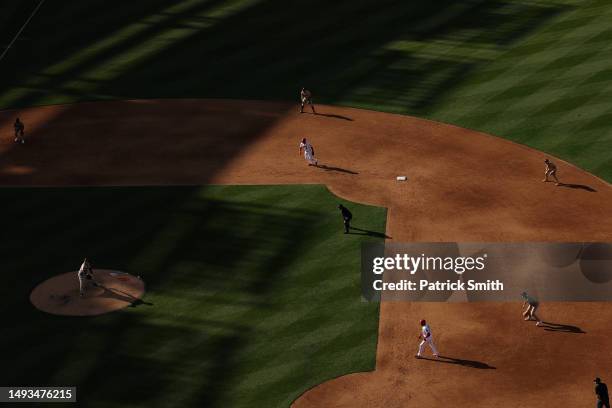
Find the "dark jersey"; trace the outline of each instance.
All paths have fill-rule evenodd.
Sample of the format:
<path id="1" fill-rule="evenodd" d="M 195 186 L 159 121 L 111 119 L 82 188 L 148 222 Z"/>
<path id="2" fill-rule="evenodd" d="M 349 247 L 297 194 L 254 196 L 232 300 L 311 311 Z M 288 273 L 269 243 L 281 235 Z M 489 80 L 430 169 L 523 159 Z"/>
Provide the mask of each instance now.
<path id="1" fill-rule="evenodd" d="M 539 303 L 538 302 L 536 299 L 528 295 L 524 296 L 525 301 L 531 306 L 536 307 L 537 307 Z"/>
<path id="2" fill-rule="evenodd" d="M 352 214 L 346 207 L 342 207 L 341 209 L 342 217 L 345 219 L 352 219 Z"/>
<path id="3" fill-rule="evenodd" d="M 595 392 L 598 397 L 601 401 L 608 402 L 609 400 L 608 390 L 606 384 L 604 383 L 598 383 L 595 388 Z"/>

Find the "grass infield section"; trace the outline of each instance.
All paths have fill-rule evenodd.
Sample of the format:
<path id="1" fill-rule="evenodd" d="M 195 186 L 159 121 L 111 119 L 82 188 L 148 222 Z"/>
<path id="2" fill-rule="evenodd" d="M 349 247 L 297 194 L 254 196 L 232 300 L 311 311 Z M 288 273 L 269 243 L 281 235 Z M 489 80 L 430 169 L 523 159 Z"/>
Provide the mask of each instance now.
<path id="1" fill-rule="evenodd" d="M 47 0 L 0 65 L 0 108 L 106 99 L 211 97 L 245 99 L 296 100 L 299 87 L 305 84 L 315 92 L 315 101 L 414 115 L 454 124 L 504 137 L 558 156 L 612 182 L 612 135 L 608 96 L 612 90 L 611 45 L 612 6 L 608 0 L 523 0 L 419 1 L 371 0 L 338 1 L 314 0 L 303 6 L 280 0 L 141 0 L 112 4 L 107 1 L 59 2 Z M 0 43 L 6 46 L 38 2 L 33 0 L 3 0 L 0 9 Z"/>
<path id="2" fill-rule="evenodd" d="M 1 189 L 3 237 L 0 266 L 5 284 L 1 285 L 3 333 L 0 344 L 3 353 L 0 383 L 8 385 L 77 385 L 79 406 L 87 407 L 286 407 L 305 390 L 328 379 L 351 372 L 374 369 L 379 306 L 360 301 L 360 245 L 382 239 L 366 233 L 344 235 L 337 203 L 343 203 L 353 211 L 355 226 L 363 230 L 385 232 L 386 209 L 347 202 L 334 196 L 322 185 L 299 186 L 251 186 Z M 94 318 L 59 317 L 38 312 L 27 300 L 33 286 L 51 276 L 75 269 L 86 254 L 97 267 L 110 267 L 142 276 L 147 285 L 146 304 Z"/>

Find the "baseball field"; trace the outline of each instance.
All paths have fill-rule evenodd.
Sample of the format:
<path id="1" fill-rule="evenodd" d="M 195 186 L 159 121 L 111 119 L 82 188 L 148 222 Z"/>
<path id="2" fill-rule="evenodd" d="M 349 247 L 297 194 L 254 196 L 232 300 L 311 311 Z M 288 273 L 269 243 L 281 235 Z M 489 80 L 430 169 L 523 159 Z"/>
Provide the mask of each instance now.
<path id="1" fill-rule="evenodd" d="M 612 135 L 607 95 L 612 88 L 610 49 L 612 7 L 604 1 L 527 1 L 407 2 L 369 0 L 301 3 L 261 0 L 142 0 L 114 6 L 102 1 L 6 0 L 0 4 L 0 171 L 3 234 L 0 264 L 6 284 L 2 286 L 4 333 L 0 338 L 3 354 L 0 385 L 77 385 L 79 407 L 390 407 L 581 406 L 592 397 L 592 378 L 612 378 L 612 344 L 609 340 L 612 309 L 608 303 L 548 303 L 541 308 L 547 322 L 573 330 L 540 330 L 521 321 L 519 296 L 516 303 L 366 303 L 360 297 L 360 247 L 365 242 L 612 242 Z M 86 255 L 96 268 L 120 269 L 145 280 L 146 294 L 133 307 L 95 317 L 65 317 L 40 312 L 28 301 L 31 290 L 46 279 L 76 269 Z M 437 342 L 447 361 L 414 360 L 419 319 L 426 317 L 434 325 Z M 303 85 L 312 90 L 318 114 L 299 114 L 298 93 Z M 304 136 L 315 146 L 320 167 L 307 166 L 297 147 Z M 562 184 L 541 183 L 546 156 L 557 163 Z M 354 212 L 352 234 L 343 235 L 339 202 Z M 25 124 L 25 145 L 13 143 L 13 122 L 19 116 Z"/>

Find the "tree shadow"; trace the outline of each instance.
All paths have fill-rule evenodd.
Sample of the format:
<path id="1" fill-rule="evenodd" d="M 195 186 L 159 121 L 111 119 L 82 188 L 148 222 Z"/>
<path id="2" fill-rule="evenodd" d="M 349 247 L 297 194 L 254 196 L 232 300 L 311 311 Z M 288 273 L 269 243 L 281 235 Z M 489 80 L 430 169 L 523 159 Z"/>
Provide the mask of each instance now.
<path id="1" fill-rule="evenodd" d="M 309 8 L 299 10 L 301 20 L 317 22 L 304 27 L 294 27 L 296 9 L 292 4 L 278 0 L 252 1 L 219 16 L 225 1 L 185 2 L 177 7 L 169 7 L 167 0 L 129 3 L 118 13 L 101 0 L 68 4 L 59 13 L 47 6 L 23 35 L 38 39 L 23 47 L 15 47 L 7 56 L 5 65 L 0 67 L 0 89 L 20 89 L 20 94 L 6 100 L 10 106 L 25 106 L 47 101 L 50 93 L 62 95 L 64 101 L 117 98 L 178 97 L 213 97 L 286 100 L 295 98 L 296 78 L 306 79 L 322 103 L 337 103 L 349 100 L 354 105 L 384 107 L 398 112 L 425 113 L 442 97 L 451 91 L 475 68 L 495 58 L 498 50 L 502 51 L 560 14 L 573 8 L 567 5 L 504 0 L 457 2 L 447 0 L 426 4 L 385 0 L 365 0 L 357 2 L 333 2 L 314 0 Z M 105 75 L 95 84 L 97 69 L 107 65 L 113 66 L 112 75 Z M 151 38 L 157 38 L 159 45 L 142 52 L 141 45 Z M 361 21 L 360 30 L 347 31 L 344 22 Z M 45 36 L 57 26 L 69 26 L 70 30 L 51 36 Z M 90 24 L 87 15 L 93 15 L 108 24 Z M 6 33 L 16 32 L 20 18 L 15 18 Z M 440 43 L 456 44 L 455 53 L 449 53 Z M 140 29 L 126 32 L 121 30 L 136 23 Z M 406 45 L 388 50 L 387 45 L 396 42 Z M 185 35 L 175 36 L 176 28 L 186 29 Z M 323 42 L 303 41 L 312 38 L 326 38 Z M 485 51 L 484 57 L 471 55 L 480 50 Z M 34 86 L 29 82 L 34 74 L 37 78 Z M 317 66 L 317 75 L 313 77 L 312 66 Z M 246 70 L 251 74 L 247 77 L 238 74 Z M 18 14 L 27 16 L 28 7 Z M 277 32 L 285 32 L 281 42 Z M 358 49 L 352 46 L 353 42 L 361 43 Z"/>
<path id="2" fill-rule="evenodd" d="M 356 175 L 360 173 L 354 171 L 338 167 L 334 167 L 325 165 L 317 165 L 315 166 L 326 171 L 333 171 Z"/>
<path id="3" fill-rule="evenodd" d="M 558 186 L 563 187 L 574 189 L 578 189 L 583 190 L 590 192 L 597 192 L 597 190 L 587 185 L 577 184 L 559 183 Z"/>
<path id="4" fill-rule="evenodd" d="M 285 302 L 270 294 L 285 290 L 285 276 L 308 246 L 307 237 L 334 217 L 309 206 L 296 213 L 292 207 L 276 205 L 273 198 L 293 187 L 283 187 L 270 196 L 251 196 L 258 188 L 216 188 L 178 187 L 1 189 L 0 196 L 6 204 L 2 222 L 5 233 L 16 238 L 20 233 L 31 238 L 26 249 L 21 238 L 7 241 L 0 250 L 0 266 L 7 279 L 18 283 L 0 289 L 5 307 L 2 321 L 13 329 L 0 338 L 0 348 L 14 350 L 6 362 L 19 361 L 21 367 L 13 372 L 0 372 L 0 383 L 48 383 L 50 378 L 77 384 L 90 401 L 113 401 L 119 404 L 152 404 L 161 397 L 167 386 L 175 384 L 174 369 L 200 379 L 198 390 L 184 406 L 223 406 L 244 374 L 248 364 L 264 364 L 267 357 L 254 355 L 244 362 L 244 348 L 264 343 L 265 339 L 248 333 L 267 316 L 279 317 L 285 304 L 292 305 L 293 297 Z M 153 304 L 136 298 L 110 283 L 101 295 L 132 304 L 126 312 L 108 314 L 95 319 L 63 319 L 44 315 L 31 307 L 27 295 L 35 283 L 47 277 L 49 264 L 56 270 L 71 270 L 73 260 L 84 253 L 120 269 L 144 276 L 151 298 L 157 307 L 139 307 Z M 331 206 L 337 201 L 323 186 L 309 186 L 304 189 L 326 198 Z M 133 375 L 134 371 L 146 373 L 148 391 L 132 386 L 137 380 Z M 39 339 L 55 327 L 60 334 L 42 346 Z M 152 358 L 148 351 L 162 348 L 170 344 L 163 359 Z M 91 356 L 86 367 L 81 366 L 73 353 Z M 58 234 L 48 234 L 49 225 L 65 225 Z M 118 364 L 125 369 L 109 377 L 99 374 L 113 371 Z M 105 378 L 110 378 L 125 387 L 107 386 Z M 160 306 L 175 301 L 179 304 L 175 310 Z M 27 224 L 18 222 L 26 212 L 31 215 Z M 186 312 L 178 320 L 174 314 L 178 309 Z M 38 256 L 31 256 L 32 247 L 39 248 Z M 194 355 L 198 356 L 200 363 L 192 364 Z M 83 239 L 93 235 L 101 241 Z M 242 398 L 258 398 L 254 393 Z M 150 321 L 144 315 L 156 317 Z"/>
<path id="5" fill-rule="evenodd" d="M 585 334 L 587 333 L 577 326 L 555 323 L 543 321 L 539 327 L 545 328 L 543 330 L 550 331 L 570 333 Z"/>
<path id="6" fill-rule="evenodd" d="M 361 231 L 359 232 L 355 232 L 349 231 L 349 234 L 356 235 L 366 235 L 381 238 L 390 239 L 392 238 L 384 233 L 353 227 L 349 229 L 356 231 Z"/>
<path id="7" fill-rule="evenodd" d="M 496 369 L 496 367 L 487 364 L 483 362 L 471 360 L 461 359 L 445 356 L 440 355 L 438 358 L 422 357 L 417 357 L 418 359 L 431 361 L 441 363 L 459 365 L 471 368 L 482 369 Z"/>

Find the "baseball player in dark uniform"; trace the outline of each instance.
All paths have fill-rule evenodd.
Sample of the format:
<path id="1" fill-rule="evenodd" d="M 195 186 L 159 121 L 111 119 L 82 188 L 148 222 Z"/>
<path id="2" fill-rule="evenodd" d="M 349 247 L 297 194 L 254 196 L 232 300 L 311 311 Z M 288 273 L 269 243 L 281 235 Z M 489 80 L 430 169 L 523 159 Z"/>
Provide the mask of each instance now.
<path id="1" fill-rule="evenodd" d="M 302 88 L 300 94 L 300 98 L 301 104 L 300 113 L 303 113 L 305 104 L 309 104 L 310 105 L 313 113 L 316 113 L 314 105 L 312 100 L 312 96 L 311 92 L 303 87 Z"/>
<path id="2" fill-rule="evenodd" d="M 597 403 L 596 408 L 610 408 L 610 404 L 608 391 L 606 383 L 602 383 L 600 378 L 595 378 L 594 382 L 595 384 L 595 393 L 597 397 Z"/>
<path id="3" fill-rule="evenodd" d="M 14 126 L 15 137 L 14 142 L 24 144 L 25 142 L 24 135 L 25 127 L 23 123 L 23 121 L 22 123 L 18 117 L 15 121 Z"/>
<path id="4" fill-rule="evenodd" d="M 347 234 L 349 233 L 350 225 L 350 223 L 352 219 L 352 213 L 345 207 L 341 204 L 337 206 L 339 207 L 338 208 L 341 212 L 343 218 L 344 226 L 344 233 Z"/>

